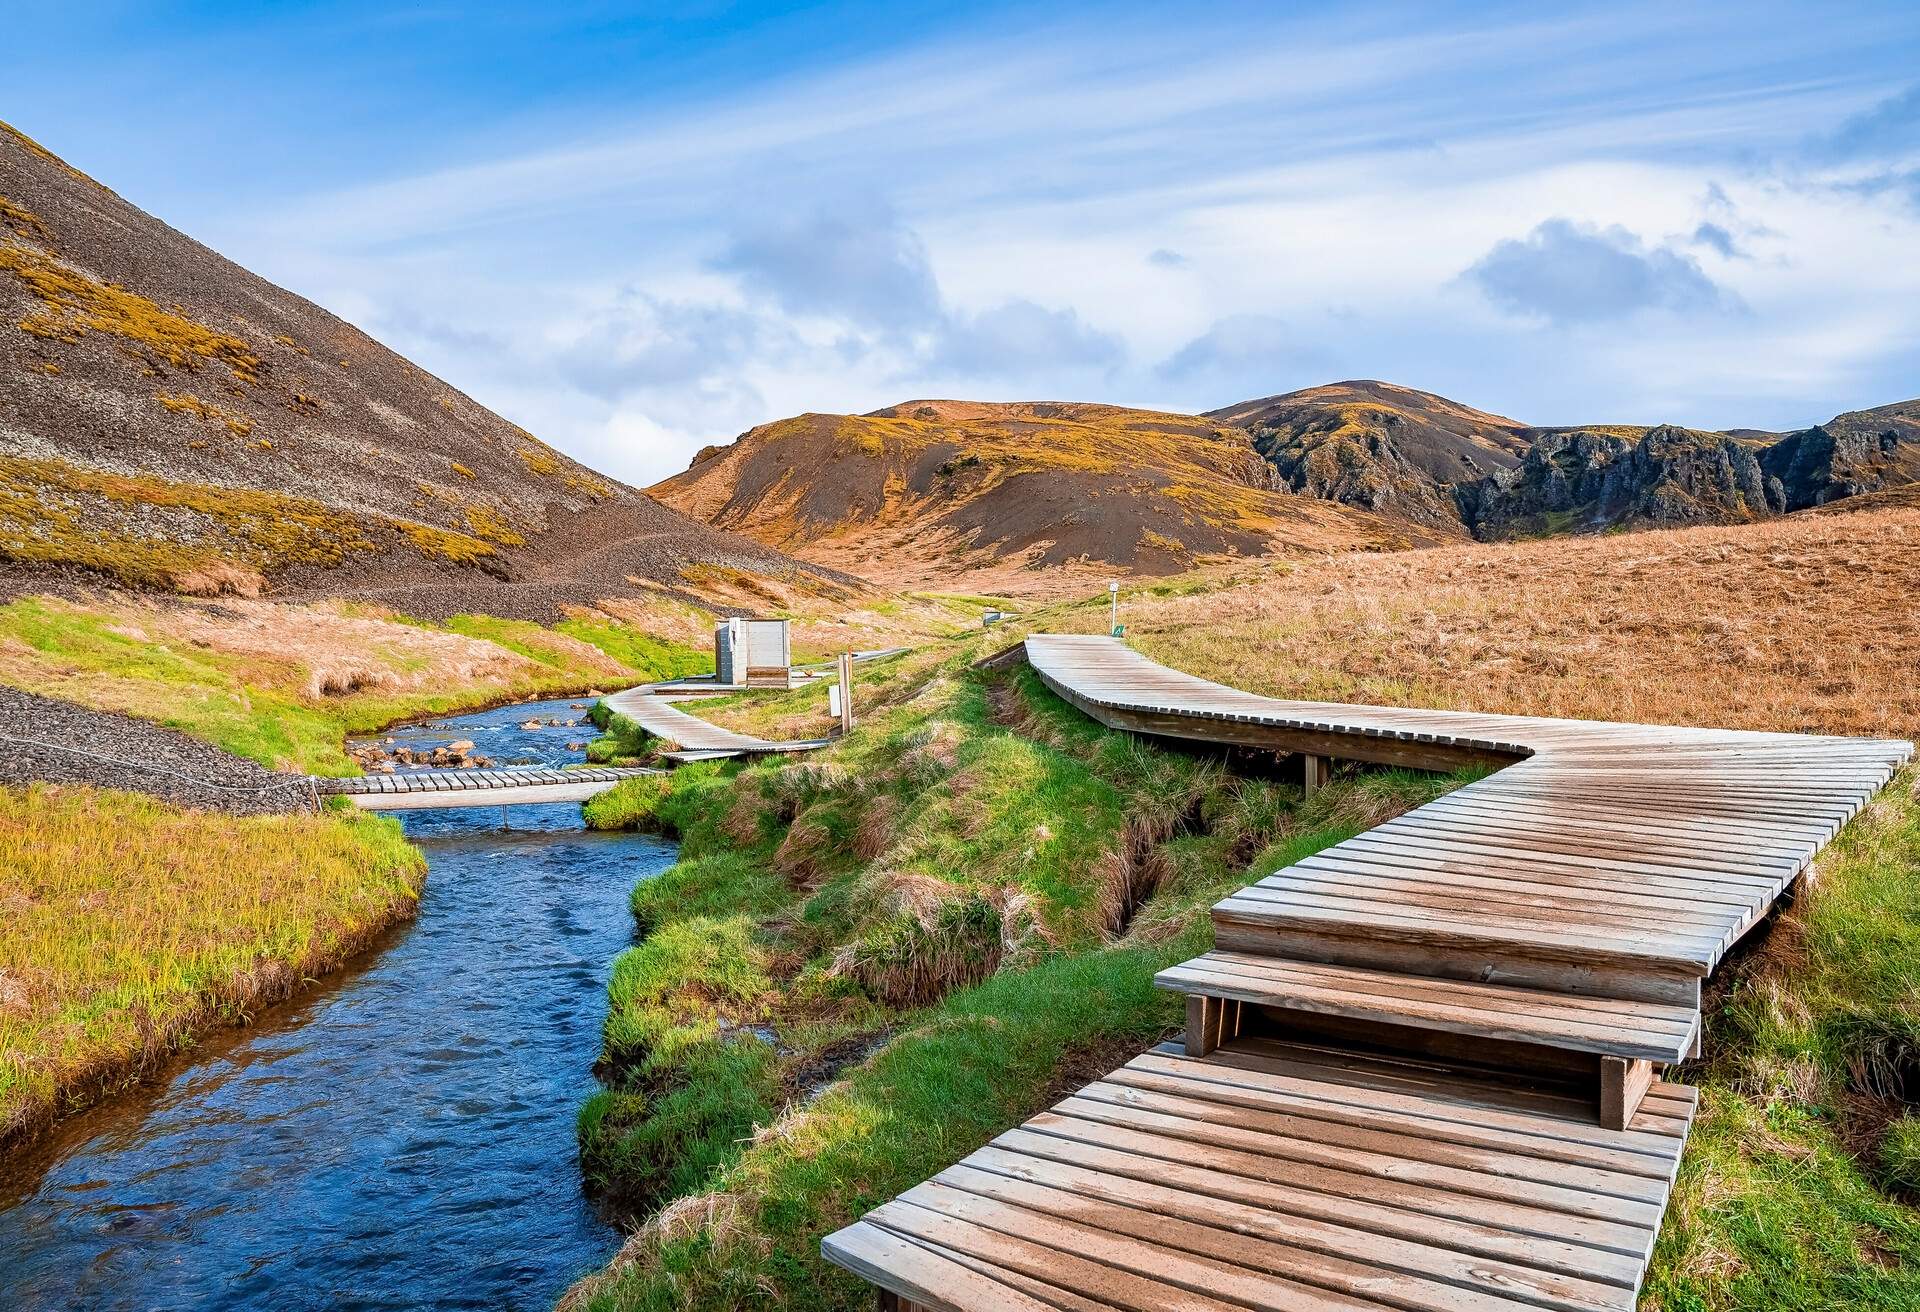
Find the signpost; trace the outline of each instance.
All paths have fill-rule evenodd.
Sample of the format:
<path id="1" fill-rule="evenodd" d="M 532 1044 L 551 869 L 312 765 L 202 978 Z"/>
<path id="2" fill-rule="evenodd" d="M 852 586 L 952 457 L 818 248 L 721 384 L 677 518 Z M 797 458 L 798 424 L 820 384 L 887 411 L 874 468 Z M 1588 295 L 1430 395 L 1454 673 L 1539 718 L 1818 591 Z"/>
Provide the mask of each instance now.
<path id="1" fill-rule="evenodd" d="M 837 710 L 843 735 L 851 732 L 854 726 L 854 719 L 851 695 L 852 671 L 852 653 L 841 653 L 838 658 L 838 685 L 836 690 L 839 694 Z"/>
<path id="2" fill-rule="evenodd" d="M 1111 628 L 1111 636 L 1118 637 L 1122 636 L 1122 630 L 1118 620 L 1118 614 L 1117 607 L 1118 603 L 1119 585 L 1117 581 L 1109 581 L 1108 587 L 1110 596 Z"/>

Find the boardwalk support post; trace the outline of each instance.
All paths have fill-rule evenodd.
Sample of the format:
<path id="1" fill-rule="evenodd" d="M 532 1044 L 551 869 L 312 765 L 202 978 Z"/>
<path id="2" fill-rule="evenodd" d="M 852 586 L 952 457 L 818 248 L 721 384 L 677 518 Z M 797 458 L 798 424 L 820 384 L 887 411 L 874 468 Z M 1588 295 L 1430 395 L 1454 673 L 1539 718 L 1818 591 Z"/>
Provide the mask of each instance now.
<path id="1" fill-rule="evenodd" d="M 1602 1056 L 1600 1064 L 1600 1120 L 1603 1127 L 1615 1131 L 1624 1131 L 1635 1114 L 1652 1081 L 1652 1063 L 1645 1059 L 1631 1060 L 1615 1056 Z"/>
<path id="2" fill-rule="evenodd" d="M 1332 762 L 1330 758 L 1315 754 L 1302 754 L 1301 758 L 1303 765 L 1303 796 L 1309 798 L 1331 782 Z"/>
<path id="3" fill-rule="evenodd" d="M 1189 993 L 1186 1000 L 1187 1012 L 1185 1043 L 1187 1055 L 1197 1057 L 1206 1055 L 1225 1042 L 1238 1036 L 1241 1020 L 1241 1004 L 1237 1001 Z"/>

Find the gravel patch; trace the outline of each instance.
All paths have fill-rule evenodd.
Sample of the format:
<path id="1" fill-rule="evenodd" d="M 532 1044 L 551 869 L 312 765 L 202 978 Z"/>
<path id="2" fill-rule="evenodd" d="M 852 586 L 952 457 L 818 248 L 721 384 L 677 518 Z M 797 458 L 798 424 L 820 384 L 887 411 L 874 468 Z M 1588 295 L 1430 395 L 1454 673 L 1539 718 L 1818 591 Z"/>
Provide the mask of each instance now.
<path id="1" fill-rule="evenodd" d="M 36 782 L 77 783 L 146 793 L 171 804 L 238 814 L 280 813 L 313 809 L 313 797 L 304 777 L 275 772 L 174 731 L 131 716 L 93 710 L 68 702 L 0 685 L 0 785 Z"/>

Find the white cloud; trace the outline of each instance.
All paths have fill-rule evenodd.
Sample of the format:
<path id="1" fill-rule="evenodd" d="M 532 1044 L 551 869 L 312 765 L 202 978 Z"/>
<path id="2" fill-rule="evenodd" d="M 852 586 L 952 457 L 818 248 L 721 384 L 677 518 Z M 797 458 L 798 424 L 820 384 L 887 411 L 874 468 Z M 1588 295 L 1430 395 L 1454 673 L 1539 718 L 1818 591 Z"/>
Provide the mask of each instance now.
<path id="1" fill-rule="evenodd" d="M 1748 24 L 1728 41 L 1723 14 L 1609 8 L 1504 26 L 1480 20 L 1419 29 L 1383 12 L 1007 32 L 769 79 L 526 152 L 290 200 L 272 213 L 217 216 L 196 228 L 242 261 L 327 303 L 531 429 L 615 475 L 644 482 L 681 468 L 698 446 L 798 409 L 867 410 L 912 396 L 1085 397 L 1195 410 L 1336 377 L 1386 377 L 1539 422 L 1608 420 L 1770 425 L 1893 398 L 1920 334 L 1920 216 L 1891 184 L 1870 190 L 1910 131 L 1900 90 L 1848 83 L 1843 31 Z"/>

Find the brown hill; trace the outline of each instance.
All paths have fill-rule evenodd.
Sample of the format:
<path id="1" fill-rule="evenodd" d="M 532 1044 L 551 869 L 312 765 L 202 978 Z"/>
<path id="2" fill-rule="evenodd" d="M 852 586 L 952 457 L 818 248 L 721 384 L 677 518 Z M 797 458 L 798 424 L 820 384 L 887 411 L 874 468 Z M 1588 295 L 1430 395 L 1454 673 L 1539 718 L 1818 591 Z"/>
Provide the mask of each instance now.
<path id="1" fill-rule="evenodd" d="M 728 446 L 705 448 L 687 471 L 649 489 L 655 497 L 693 516 L 798 555 L 877 579 L 1023 593 L 1095 573 L 1168 574 L 1218 559 L 1288 550 L 1320 551 L 1377 548 L 1431 539 L 1366 513 L 1285 492 L 1244 431 L 1201 417 L 1092 404 L 911 401 L 865 415 L 806 414 L 751 429 Z"/>
<path id="2" fill-rule="evenodd" d="M 1518 464 L 1529 444 L 1523 424 L 1425 392 L 1373 380 L 1356 380 L 1315 387 L 1246 402 L 1208 412 L 1206 418 L 1245 429 L 1288 488 L 1397 517 L 1442 534 L 1458 534 L 1460 523 L 1450 489 Z"/>
<path id="3" fill-rule="evenodd" d="M 562 605 L 652 588 L 695 594 L 704 579 L 742 573 L 783 578 L 799 588 L 843 591 L 851 581 L 698 523 L 574 462 L 320 308 L 249 273 L 124 201 L 13 129 L 0 125 L 0 591 L 94 578 L 188 592 L 367 595 L 431 616 L 467 609 L 550 619 Z"/>

